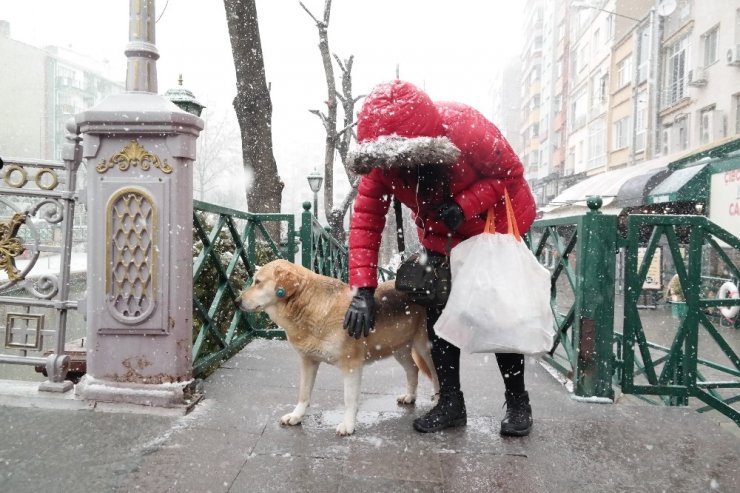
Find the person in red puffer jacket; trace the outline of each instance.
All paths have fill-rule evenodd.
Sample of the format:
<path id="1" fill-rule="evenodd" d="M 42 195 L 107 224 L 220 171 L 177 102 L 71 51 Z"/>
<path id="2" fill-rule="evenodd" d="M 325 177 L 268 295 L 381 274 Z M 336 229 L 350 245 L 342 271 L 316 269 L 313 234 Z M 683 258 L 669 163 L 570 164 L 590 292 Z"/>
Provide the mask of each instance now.
<path id="1" fill-rule="evenodd" d="M 427 94 L 409 82 L 397 80 L 377 85 L 365 100 L 358 116 L 358 148 L 351 154 L 351 168 L 361 176 L 349 233 L 349 283 L 355 293 L 344 322 L 348 335 L 357 338 L 368 335 L 373 327 L 375 315 L 374 291 L 377 286 L 378 251 L 392 195 L 412 211 L 421 245 L 432 262 L 449 257 L 450 249 L 460 242 L 483 232 L 487 210 L 493 206 L 497 232 L 507 232 L 504 191 L 509 193 L 519 229 L 524 234 L 535 219 L 536 206 L 519 159 L 497 127 L 471 106 L 450 102 L 433 102 Z M 414 421 L 414 428 L 421 432 L 431 432 L 466 424 L 466 410 L 459 376 L 460 349 L 437 337 L 433 328 L 444 307 L 430 305 L 427 309 L 427 329 L 432 345 L 432 357 L 440 382 L 440 395 L 435 407 Z M 501 434 L 519 436 L 529 435 L 532 424 L 531 408 L 524 380 L 524 359 L 521 354 L 496 354 L 505 385 L 506 414 L 501 423 Z"/>

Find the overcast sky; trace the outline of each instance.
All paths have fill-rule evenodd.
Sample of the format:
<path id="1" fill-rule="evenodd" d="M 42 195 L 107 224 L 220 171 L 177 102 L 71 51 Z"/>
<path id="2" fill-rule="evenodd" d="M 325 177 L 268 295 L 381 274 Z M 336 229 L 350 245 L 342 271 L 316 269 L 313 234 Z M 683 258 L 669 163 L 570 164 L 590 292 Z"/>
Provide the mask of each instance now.
<path id="1" fill-rule="evenodd" d="M 333 0 L 329 33 L 331 50 L 343 58 L 354 54 L 354 87 L 356 94 L 365 94 L 377 83 L 394 78 L 397 63 L 402 78 L 424 87 L 434 100 L 457 100 L 473 105 L 490 117 L 493 104 L 493 78 L 509 57 L 518 56 L 521 37 L 521 1 L 495 0 Z M 280 174 L 286 183 L 284 212 L 300 211 L 300 202 L 312 198 L 305 177 L 314 167 L 321 166 L 324 138 L 320 120 L 307 110 L 322 108 L 326 96 L 325 79 L 317 45 L 318 37 L 315 25 L 296 0 L 256 0 L 268 80 L 272 86 L 274 145 Z M 230 112 L 235 90 L 235 77 L 222 0 L 157 0 L 157 45 L 161 55 L 158 65 L 160 93 L 176 84 L 178 74 L 183 73 L 185 86 L 209 107 L 205 111 L 214 114 Z M 125 77 L 125 58 L 123 51 L 128 38 L 128 0 L 0 0 L 0 18 L 10 21 L 12 38 L 38 46 L 52 44 L 69 47 L 99 59 L 107 58 L 122 81 Z M 305 4 L 317 17 L 321 16 L 325 0 L 304 0 Z"/>

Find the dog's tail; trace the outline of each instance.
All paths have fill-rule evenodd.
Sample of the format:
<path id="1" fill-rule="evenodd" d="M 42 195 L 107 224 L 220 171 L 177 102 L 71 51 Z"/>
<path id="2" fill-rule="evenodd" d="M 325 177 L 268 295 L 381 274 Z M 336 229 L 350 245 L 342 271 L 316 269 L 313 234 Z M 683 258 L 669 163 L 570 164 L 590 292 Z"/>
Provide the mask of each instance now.
<path id="1" fill-rule="evenodd" d="M 425 376 L 431 380 L 431 371 L 423 359 L 419 355 L 416 350 L 412 348 L 412 359 L 416 365 Z"/>

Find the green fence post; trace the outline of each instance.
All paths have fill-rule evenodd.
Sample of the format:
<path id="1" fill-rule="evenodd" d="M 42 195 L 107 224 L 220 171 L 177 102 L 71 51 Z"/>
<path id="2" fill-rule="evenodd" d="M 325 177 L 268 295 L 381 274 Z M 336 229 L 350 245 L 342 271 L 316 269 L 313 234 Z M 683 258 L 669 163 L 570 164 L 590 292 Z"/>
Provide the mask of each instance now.
<path id="1" fill-rule="evenodd" d="M 307 201 L 302 204 L 303 212 L 301 217 L 300 238 L 301 243 L 302 265 L 307 268 L 312 270 L 313 243 L 312 238 L 312 225 L 313 217 L 311 211 L 311 203 Z"/>
<path id="2" fill-rule="evenodd" d="M 602 197 L 588 197 L 587 204 L 590 211 L 581 218 L 580 238 L 578 244 L 576 268 L 577 274 L 576 312 L 578 316 L 574 322 L 574 338 L 578 346 L 578 355 L 576 371 L 574 378 L 575 387 L 574 394 L 580 397 L 595 397 L 613 399 L 614 395 L 612 387 L 615 281 L 615 264 L 617 233 L 617 216 L 603 214 L 598 210 L 602 204 Z"/>

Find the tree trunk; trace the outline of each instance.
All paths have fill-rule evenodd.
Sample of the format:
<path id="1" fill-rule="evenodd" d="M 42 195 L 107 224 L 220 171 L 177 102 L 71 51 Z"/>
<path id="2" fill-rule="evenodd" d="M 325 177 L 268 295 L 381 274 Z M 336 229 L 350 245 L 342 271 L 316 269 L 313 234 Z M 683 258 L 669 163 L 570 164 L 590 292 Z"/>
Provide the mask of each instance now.
<path id="1" fill-rule="evenodd" d="M 224 0 L 227 21 L 237 81 L 237 94 L 233 102 L 241 133 L 243 161 L 244 168 L 253 172 L 253 184 L 246 194 L 248 208 L 249 212 L 280 212 L 282 193 L 284 185 L 278 174 L 272 147 L 271 124 L 272 108 L 269 90 L 267 85 L 256 9 L 255 0 Z M 270 229 L 272 235 L 275 229 Z"/>

